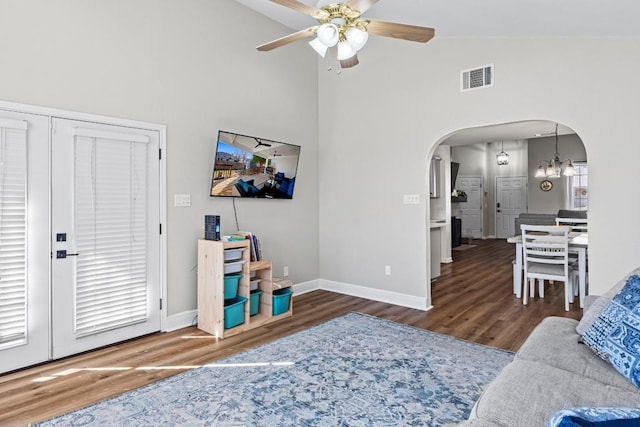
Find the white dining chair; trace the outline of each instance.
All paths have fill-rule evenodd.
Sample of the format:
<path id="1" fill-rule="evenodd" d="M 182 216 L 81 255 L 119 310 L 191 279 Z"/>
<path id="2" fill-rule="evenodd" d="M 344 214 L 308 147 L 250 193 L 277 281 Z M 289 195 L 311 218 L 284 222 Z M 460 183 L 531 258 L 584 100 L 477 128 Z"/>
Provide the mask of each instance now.
<path id="1" fill-rule="evenodd" d="M 535 282 L 538 281 L 539 295 L 544 299 L 544 280 L 564 282 L 564 290 L 565 310 L 569 312 L 569 305 L 573 300 L 574 293 L 569 258 L 568 246 L 570 227 L 566 226 L 548 226 L 526 225 L 521 225 L 523 253 L 524 276 L 523 287 L 523 304 L 527 305 L 529 296 L 533 297 L 535 293 Z"/>
<path id="2" fill-rule="evenodd" d="M 586 218 L 558 217 L 556 220 L 556 225 L 564 225 L 569 226 L 571 232 L 588 233 L 588 221 Z M 570 266 L 573 270 L 572 277 L 575 283 L 575 287 L 577 290 L 577 283 L 579 279 L 578 264 L 577 265 L 578 258 L 577 254 L 573 253 L 569 253 L 569 260 Z M 574 289 L 574 295 L 577 293 Z M 587 265 L 587 272 L 588 270 L 588 263 Z"/>
<path id="3" fill-rule="evenodd" d="M 562 225 L 570 227 L 570 232 L 581 232 L 585 233 L 588 232 L 588 219 L 584 218 L 558 217 L 555 219 L 556 225 Z"/>

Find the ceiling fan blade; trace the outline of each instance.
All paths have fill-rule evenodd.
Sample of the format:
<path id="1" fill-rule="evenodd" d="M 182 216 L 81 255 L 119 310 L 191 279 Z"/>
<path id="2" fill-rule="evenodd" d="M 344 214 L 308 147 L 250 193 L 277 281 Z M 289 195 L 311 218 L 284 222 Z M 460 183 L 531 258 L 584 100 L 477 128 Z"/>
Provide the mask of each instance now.
<path id="1" fill-rule="evenodd" d="M 366 26 L 366 30 L 371 34 L 425 43 L 434 37 L 436 31 L 432 28 L 416 26 L 375 20 L 369 20 L 370 22 Z"/>
<path id="2" fill-rule="evenodd" d="M 350 9 L 358 11 L 362 14 L 363 13 L 378 2 L 378 0 L 349 0 L 345 3 L 346 7 L 347 5 Z"/>
<path id="3" fill-rule="evenodd" d="M 318 9 L 296 0 L 270 0 L 273 2 L 281 5 L 296 11 L 309 15 L 315 18 L 327 18 L 329 15 L 329 13 L 323 10 Z"/>
<path id="4" fill-rule="evenodd" d="M 355 55 L 350 58 L 345 60 L 340 60 L 340 67 L 343 69 L 347 68 L 351 68 L 359 64 L 359 61 L 357 55 Z"/>
<path id="5" fill-rule="evenodd" d="M 258 51 L 269 51 L 273 49 L 277 48 L 304 38 L 313 36 L 318 26 L 314 26 L 308 28 L 272 41 L 259 46 L 257 48 Z"/>

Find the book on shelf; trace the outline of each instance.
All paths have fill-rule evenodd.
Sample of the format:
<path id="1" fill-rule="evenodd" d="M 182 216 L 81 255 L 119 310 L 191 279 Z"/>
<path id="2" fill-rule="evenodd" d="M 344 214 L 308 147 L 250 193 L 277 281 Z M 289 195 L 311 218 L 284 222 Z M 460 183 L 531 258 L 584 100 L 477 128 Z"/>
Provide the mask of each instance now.
<path id="1" fill-rule="evenodd" d="M 250 261 L 260 261 L 262 258 L 260 249 L 260 245 L 258 237 L 251 232 L 238 231 L 235 235 L 244 236 L 244 240 L 245 239 L 250 241 Z"/>

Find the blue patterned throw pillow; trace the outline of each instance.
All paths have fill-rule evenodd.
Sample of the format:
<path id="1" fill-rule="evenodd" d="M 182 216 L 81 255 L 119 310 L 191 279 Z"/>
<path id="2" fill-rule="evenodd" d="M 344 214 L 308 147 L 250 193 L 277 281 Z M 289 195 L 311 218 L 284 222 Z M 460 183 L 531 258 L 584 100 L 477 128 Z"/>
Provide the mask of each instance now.
<path id="1" fill-rule="evenodd" d="M 620 373 L 631 381 L 635 386 L 640 387 L 640 276 L 632 276 L 622 290 L 614 299 L 618 304 L 626 309 L 626 313 L 624 317 L 611 332 L 605 341 L 604 351 L 608 356 L 609 361 Z"/>
<path id="2" fill-rule="evenodd" d="M 546 427 L 583 427 L 587 426 L 598 427 L 604 427 L 609 426 L 614 427 L 627 427 L 638 426 L 640 423 L 640 408 L 574 408 L 560 411 L 553 415 L 546 425 Z"/>
<path id="3" fill-rule="evenodd" d="M 632 275 L 627 278 L 625 285 L 622 288 L 613 298 L 591 325 L 584 333 L 581 340 L 599 356 L 609 362 L 608 354 L 604 351 L 605 341 L 611 333 L 626 316 L 628 309 L 624 306 L 619 304 L 620 296 L 626 289 L 631 287 L 640 280 L 640 276 L 636 275 Z"/>
<path id="4" fill-rule="evenodd" d="M 631 275 L 625 285 L 604 310 L 589 329 L 583 334 L 583 342 L 602 358 L 610 363 L 636 386 L 640 387 L 640 275 Z"/>

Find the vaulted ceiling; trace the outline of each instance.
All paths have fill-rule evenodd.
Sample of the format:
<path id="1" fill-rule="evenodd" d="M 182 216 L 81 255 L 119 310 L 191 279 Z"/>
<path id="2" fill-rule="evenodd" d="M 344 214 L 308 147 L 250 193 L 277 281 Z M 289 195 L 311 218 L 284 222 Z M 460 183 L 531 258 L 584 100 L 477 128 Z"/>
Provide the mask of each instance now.
<path id="1" fill-rule="evenodd" d="M 364 13 L 362 17 L 435 28 L 435 38 L 506 37 L 546 38 L 551 37 L 589 38 L 600 37 L 640 38 L 640 26 L 637 21 L 640 14 L 640 0 L 484 0 L 380 0 Z M 536 133 L 547 137 L 556 124 L 548 121 L 533 120 L 529 121 L 488 126 L 462 130 L 453 134 L 444 142 L 451 145 L 462 145 L 478 142 L 537 138 Z M 235 0 L 240 3 L 296 31 L 315 25 L 317 21 L 311 17 L 268 0 Z M 303 3 L 316 7 L 332 2 L 325 0 L 298 0 Z M 559 135 L 576 133 L 560 123 Z M 335 0 L 338 4 L 344 0 Z"/>
<path id="2" fill-rule="evenodd" d="M 640 2 L 635 0 L 482 0 L 381 0 L 364 13 L 362 17 L 436 28 L 436 37 L 640 37 L 640 26 L 637 21 L 640 14 Z M 299 30 L 317 23 L 314 19 L 301 13 L 294 11 L 268 0 L 235 0 L 295 30 Z M 308 5 L 317 6 L 319 0 L 298 0 Z"/>

